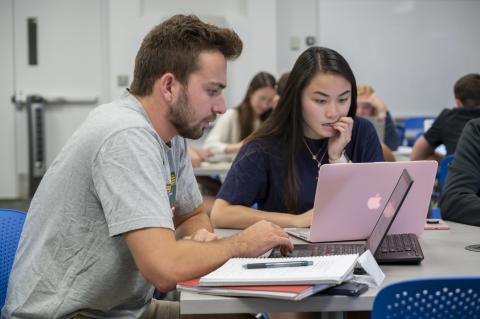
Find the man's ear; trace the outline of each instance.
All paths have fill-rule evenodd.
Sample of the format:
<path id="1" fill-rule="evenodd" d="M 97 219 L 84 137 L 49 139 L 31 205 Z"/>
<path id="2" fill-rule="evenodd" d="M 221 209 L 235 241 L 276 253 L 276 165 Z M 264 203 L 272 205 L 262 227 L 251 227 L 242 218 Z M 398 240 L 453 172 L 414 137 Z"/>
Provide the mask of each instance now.
<path id="1" fill-rule="evenodd" d="M 163 97 L 163 99 L 169 102 L 172 102 L 177 94 L 180 88 L 180 84 L 179 82 L 172 73 L 165 73 L 158 79 L 156 81 L 154 85 L 154 92 L 159 95 Z"/>
<path id="2" fill-rule="evenodd" d="M 463 107 L 463 105 L 462 101 L 457 98 L 455 98 L 455 103 L 457 108 Z"/>

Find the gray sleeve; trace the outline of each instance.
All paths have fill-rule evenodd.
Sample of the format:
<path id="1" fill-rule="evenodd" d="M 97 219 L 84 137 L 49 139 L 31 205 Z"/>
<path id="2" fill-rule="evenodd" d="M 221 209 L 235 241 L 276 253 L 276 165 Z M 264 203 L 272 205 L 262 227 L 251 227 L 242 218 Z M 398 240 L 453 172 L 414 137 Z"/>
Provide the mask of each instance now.
<path id="1" fill-rule="evenodd" d="M 160 145 L 153 135 L 144 129 L 135 128 L 122 131 L 110 137 L 102 146 L 94 161 L 92 172 L 94 187 L 103 209 L 110 236 L 115 236 L 136 229 L 151 227 L 158 227 L 174 229 L 171 210 L 166 189 L 166 182 Z"/>
<path id="2" fill-rule="evenodd" d="M 203 200 L 198 187 L 197 181 L 194 175 L 190 157 L 188 156 L 186 140 L 180 137 L 178 141 L 179 147 L 178 174 L 177 183 L 177 198 L 175 206 L 175 214 L 180 215 L 191 212 L 201 204 Z"/>

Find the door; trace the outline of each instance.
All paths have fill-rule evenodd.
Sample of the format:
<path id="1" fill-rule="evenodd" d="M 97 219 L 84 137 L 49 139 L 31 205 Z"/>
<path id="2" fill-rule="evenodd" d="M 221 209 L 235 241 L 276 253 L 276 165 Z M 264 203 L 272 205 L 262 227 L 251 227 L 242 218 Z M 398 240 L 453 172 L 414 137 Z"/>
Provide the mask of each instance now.
<path id="1" fill-rule="evenodd" d="M 13 85 L 11 93 L 24 102 L 29 95 L 38 95 L 56 103 L 44 105 L 44 131 L 45 157 L 46 167 L 50 165 L 66 141 L 85 118 L 89 111 L 98 104 L 108 99 L 108 40 L 108 2 L 92 0 L 77 1 L 53 0 L 17 0 L 9 2 L 13 8 L 13 19 L 12 23 L 13 41 Z M 22 181 L 28 180 L 28 146 L 27 113 L 25 107 L 14 112 L 15 129 L 13 131 L 14 148 L 15 168 L 10 164 L 5 170 L 13 171 L 16 179 L 23 185 Z M 19 187 L 16 193 L 17 197 L 25 197 L 25 187 Z M 0 128 L 6 120 L 2 116 Z M 2 103 L 6 97 L 2 95 Z"/>

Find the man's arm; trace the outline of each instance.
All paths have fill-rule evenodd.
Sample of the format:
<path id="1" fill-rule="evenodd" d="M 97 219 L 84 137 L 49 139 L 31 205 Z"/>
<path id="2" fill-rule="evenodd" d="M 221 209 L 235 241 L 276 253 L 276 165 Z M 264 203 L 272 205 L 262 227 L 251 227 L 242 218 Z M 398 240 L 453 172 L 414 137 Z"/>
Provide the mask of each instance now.
<path id="1" fill-rule="evenodd" d="M 427 159 L 431 156 L 434 155 L 435 147 L 434 149 L 422 135 L 415 143 L 413 147 L 412 152 L 410 156 L 410 160 L 423 160 Z"/>
<path id="2" fill-rule="evenodd" d="M 174 232 L 170 229 L 160 228 L 144 228 L 126 233 L 124 236 L 138 268 L 148 281 L 162 291 L 172 290 L 178 282 L 199 277 L 217 268 L 231 257 L 256 257 L 276 246 L 281 246 L 285 250 L 292 250 L 293 246 L 287 234 L 279 227 L 266 221 L 262 221 L 233 236 L 219 240 L 207 242 L 200 242 L 192 240 L 176 240 Z"/>

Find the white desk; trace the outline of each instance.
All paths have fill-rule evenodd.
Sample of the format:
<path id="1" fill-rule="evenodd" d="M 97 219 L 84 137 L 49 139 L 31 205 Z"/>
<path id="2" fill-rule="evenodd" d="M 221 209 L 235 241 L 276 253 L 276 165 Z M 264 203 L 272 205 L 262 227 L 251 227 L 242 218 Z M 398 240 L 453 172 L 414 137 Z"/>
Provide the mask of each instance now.
<path id="1" fill-rule="evenodd" d="M 412 147 L 406 146 L 399 146 L 397 150 L 395 151 L 393 151 L 393 153 L 397 161 L 408 161 L 411 153 L 412 151 Z"/>
<path id="2" fill-rule="evenodd" d="M 397 161 L 408 161 L 410 160 L 410 156 L 413 148 L 408 146 L 399 146 L 397 150 L 392 152 L 394 155 Z M 446 155 L 446 149 L 444 145 L 442 144 L 435 149 L 435 153 L 444 156 Z"/>
<path id="3" fill-rule="evenodd" d="M 380 266 L 387 276 L 382 286 L 398 281 L 416 278 L 442 276 L 459 276 L 480 275 L 480 252 L 466 251 L 464 247 L 471 244 L 480 243 L 480 228 L 448 222 L 451 228 L 450 230 L 426 230 L 420 237 L 420 241 L 425 258 L 420 265 L 410 265 Z M 361 311 L 371 310 L 378 289 L 370 288 L 367 292 L 358 297 L 332 296 L 314 296 L 298 302 L 280 300 L 256 298 L 240 298 L 205 295 L 182 292 L 180 300 L 181 314 L 235 313 L 286 312 L 328 312 Z M 231 230 L 219 230 L 218 235 L 225 236 L 236 232 Z"/>
<path id="4" fill-rule="evenodd" d="M 202 162 L 200 166 L 198 167 L 194 167 L 193 171 L 195 176 L 203 176 L 218 175 L 225 176 L 230 168 L 232 163 L 230 162 L 220 162 L 216 163 Z"/>

